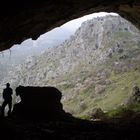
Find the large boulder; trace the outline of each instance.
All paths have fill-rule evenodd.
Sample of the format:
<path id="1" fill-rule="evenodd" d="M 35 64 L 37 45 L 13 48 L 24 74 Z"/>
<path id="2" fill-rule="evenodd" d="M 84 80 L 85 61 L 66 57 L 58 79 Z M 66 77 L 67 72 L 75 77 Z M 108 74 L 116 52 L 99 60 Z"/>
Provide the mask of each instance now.
<path id="1" fill-rule="evenodd" d="M 62 95 L 60 91 L 54 87 L 26 87 L 20 86 L 16 88 L 16 95 L 21 97 L 21 102 L 14 105 L 13 111 L 13 115 L 20 116 L 20 117 L 35 118 L 42 118 L 51 120 L 58 119 L 62 118 L 65 114 L 64 110 L 63 112 L 61 101 L 60 103 L 61 97 Z"/>
<path id="2" fill-rule="evenodd" d="M 140 88 L 139 87 L 135 85 L 136 86 L 133 86 L 131 95 L 127 101 L 126 100 L 126 104 L 129 104 L 140 103 Z"/>
<path id="3" fill-rule="evenodd" d="M 105 120 L 106 119 L 106 115 L 105 114 L 101 108 L 96 108 L 92 109 L 89 116 L 90 116 L 90 120 Z"/>

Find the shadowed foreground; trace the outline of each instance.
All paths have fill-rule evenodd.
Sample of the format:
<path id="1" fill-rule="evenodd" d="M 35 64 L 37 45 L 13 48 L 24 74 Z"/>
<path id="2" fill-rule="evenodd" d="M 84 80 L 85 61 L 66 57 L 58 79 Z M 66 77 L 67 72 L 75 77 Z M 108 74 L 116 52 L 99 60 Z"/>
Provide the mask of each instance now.
<path id="1" fill-rule="evenodd" d="M 112 140 L 136 140 L 140 138 L 140 131 L 139 133 L 140 127 L 140 120 L 131 120 L 125 122 L 120 120 L 111 122 L 92 122 L 80 120 L 73 118 L 73 120 L 69 121 L 32 121 L 22 120 L 15 118 L 7 118 L 3 119 L 0 119 L 0 128 L 1 138 L 6 139 L 19 140 L 45 140 L 43 139 L 50 140 L 55 139 L 66 140 L 107 140 L 105 139 Z"/>
<path id="2" fill-rule="evenodd" d="M 45 88 L 37 87 L 18 87 L 16 91 L 17 95 L 21 96 L 22 101 L 14 106 L 13 114 L 9 117 L 0 117 L 0 135 L 1 139 L 6 140 L 6 139 L 19 140 L 50 140 L 54 139 L 67 140 L 105 140 L 103 139 L 112 140 L 134 140 L 140 138 L 140 115 L 138 114 L 133 115 L 133 117 L 117 119 L 112 120 L 98 121 L 99 122 L 82 120 L 73 117 L 69 114 L 64 111 L 60 102 L 61 96 L 61 92 L 55 88 L 51 87 L 43 87 Z M 43 98 L 43 100 L 40 99 Z"/>

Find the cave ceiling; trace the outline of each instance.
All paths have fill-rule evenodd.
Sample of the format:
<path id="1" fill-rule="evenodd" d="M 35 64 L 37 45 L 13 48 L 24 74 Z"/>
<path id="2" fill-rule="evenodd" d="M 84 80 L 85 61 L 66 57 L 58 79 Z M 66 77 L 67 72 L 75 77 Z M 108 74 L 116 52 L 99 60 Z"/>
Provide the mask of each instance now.
<path id="1" fill-rule="evenodd" d="M 40 0 L 36 1 L 32 0 L 18 0 L 10 1 L 10 2 L 6 0 L 4 1 L 2 0 L 0 6 L 0 51 L 2 51 L 8 49 L 13 45 L 15 44 L 19 44 L 23 41 L 29 38 L 32 38 L 33 40 L 37 39 L 40 35 L 56 27 L 58 27 L 67 22 L 73 19 L 89 14 L 96 12 L 114 12 L 119 14 L 123 17 L 130 21 L 137 27 L 140 29 L 140 0 Z"/>

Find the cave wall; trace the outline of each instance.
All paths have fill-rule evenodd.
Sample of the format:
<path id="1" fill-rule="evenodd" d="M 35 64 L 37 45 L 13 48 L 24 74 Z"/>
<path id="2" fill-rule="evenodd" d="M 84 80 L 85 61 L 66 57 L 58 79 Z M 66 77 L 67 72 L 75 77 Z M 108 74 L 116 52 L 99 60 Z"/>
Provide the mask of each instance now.
<path id="1" fill-rule="evenodd" d="M 23 41 L 29 38 L 36 39 L 42 34 L 69 21 L 70 20 L 77 18 L 84 15 L 96 12 L 114 12 L 118 13 L 123 17 L 127 19 L 140 29 L 140 0 L 119 0 L 115 1 L 109 0 L 40 0 L 36 1 L 32 0 L 15 0 L 10 2 L 6 0 L 4 1 L 2 0 L 0 6 L 0 51 L 7 49 L 9 49 L 12 45 L 21 43 Z"/>

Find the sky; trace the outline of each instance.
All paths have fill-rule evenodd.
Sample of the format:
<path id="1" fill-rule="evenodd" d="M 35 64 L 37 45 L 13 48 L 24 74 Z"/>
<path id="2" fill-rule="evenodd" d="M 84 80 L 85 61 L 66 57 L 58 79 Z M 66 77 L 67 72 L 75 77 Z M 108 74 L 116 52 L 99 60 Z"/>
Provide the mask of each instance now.
<path id="1" fill-rule="evenodd" d="M 83 22 L 97 17 L 101 17 L 109 15 L 113 15 L 116 16 L 119 14 L 113 13 L 99 12 L 100 13 L 95 13 L 88 15 L 82 17 L 68 22 L 62 26 L 62 27 L 72 31 L 74 31 L 78 28 L 80 27 Z"/>

